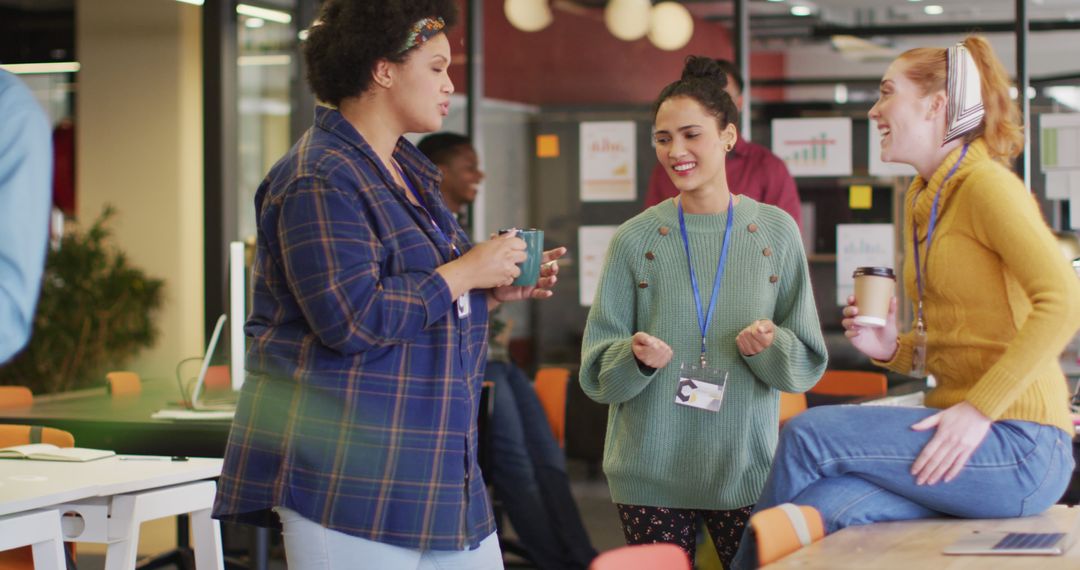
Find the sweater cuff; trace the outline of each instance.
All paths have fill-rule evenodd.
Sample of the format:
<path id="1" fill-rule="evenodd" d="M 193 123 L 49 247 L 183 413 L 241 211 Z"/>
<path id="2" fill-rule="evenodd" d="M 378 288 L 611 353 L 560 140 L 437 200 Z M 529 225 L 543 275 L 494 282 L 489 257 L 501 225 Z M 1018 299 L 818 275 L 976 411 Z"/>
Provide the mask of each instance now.
<path id="1" fill-rule="evenodd" d="M 754 355 L 748 356 L 740 353 L 741 357 L 757 378 L 766 379 L 784 378 L 788 376 L 789 368 L 788 357 L 792 342 L 795 342 L 794 334 L 784 328 L 776 327 L 772 344 L 764 350 Z M 772 381 L 767 384 L 774 385 Z"/>
<path id="2" fill-rule="evenodd" d="M 601 367 L 603 371 L 601 381 L 608 400 L 612 402 L 623 402 L 631 399 L 639 394 L 651 381 L 656 375 L 657 369 L 640 366 L 632 351 L 632 343 L 629 338 L 611 345 L 601 359 Z"/>
<path id="3" fill-rule="evenodd" d="M 438 272 L 433 271 L 419 281 L 418 292 L 425 309 L 425 326 L 430 326 L 447 316 L 453 303 L 449 286 L 445 280 Z"/>
<path id="4" fill-rule="evenodd" d="M 898 337 L 897 349 L 891 360 L 885 361 L 875 359 L 871 359 L 873 364 L 900 374 L 910 375 L 912 366 L 913 354 L 914 349 L 913 338 L 909 332 Z"/>

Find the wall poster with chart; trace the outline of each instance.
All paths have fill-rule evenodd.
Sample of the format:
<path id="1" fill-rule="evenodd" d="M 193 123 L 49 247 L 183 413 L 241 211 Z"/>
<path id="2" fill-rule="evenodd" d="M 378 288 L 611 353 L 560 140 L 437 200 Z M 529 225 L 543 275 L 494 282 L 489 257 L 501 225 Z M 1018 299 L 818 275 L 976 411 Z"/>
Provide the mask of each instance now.
<path id="1" fill-rule="evenodd" d="M 633 201 L 637 198 L 636 161 L 636 124 L 632 121 L 585 122 L 580 123 L 580 198 L 582 202 Z"/>
<path id="2" fill-rule="evenodd" d="M 772 124 L 772 151 L 783 160 L 793 177 L 838 176 L 848 176 L 852 174 L 852 122 L 850 118 L 794 118 L 792 119 L 773 119 Z"/>

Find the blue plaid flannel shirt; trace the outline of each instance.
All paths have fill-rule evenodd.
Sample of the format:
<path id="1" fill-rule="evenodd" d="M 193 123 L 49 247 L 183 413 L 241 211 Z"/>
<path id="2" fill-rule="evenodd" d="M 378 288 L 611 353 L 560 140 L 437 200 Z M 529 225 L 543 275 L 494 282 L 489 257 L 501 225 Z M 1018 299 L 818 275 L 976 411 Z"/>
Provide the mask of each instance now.
<path id="1" fill-rule="evenodd" d="M 258 238 L 253 274 L 254 304 L 245 328 L 251 342 L 246 361 L 248 373 L 230 434 L 214 515 L 219 518 L 271 525 L 270 508 L 283 505 L 328 528 L 367 539 L 419 550 L 459 550 L 475 547 L 496 528 L 477 461 L 476 421 L 486 353 L 487 312 L 484 291 L 471 292 L 471 315 L 458 319 L 446 282 L 433 270 L 453 258 L 451 248 L 423 211 L 411 204 L 363 137 L 335 110 L 319 106 L 315 124 L 271 170 L 256 194 Z M 421 193 L 432 216 L 463 253 L 469 248 L 468 238 L 441 200 L 438 170 L 404 138 L 397 145 L 393 155 Z"/>

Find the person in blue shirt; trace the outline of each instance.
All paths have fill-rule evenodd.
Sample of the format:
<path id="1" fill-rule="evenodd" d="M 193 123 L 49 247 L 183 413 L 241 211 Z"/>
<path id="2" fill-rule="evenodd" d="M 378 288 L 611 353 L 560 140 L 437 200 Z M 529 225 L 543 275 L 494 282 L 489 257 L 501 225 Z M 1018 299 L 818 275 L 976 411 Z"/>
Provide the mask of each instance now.
<path id="1" fill-rule="evenodd" d="M 27 87 L 11 73 L 0 70 L 0 365 L 10 360 L 29 340 L 47 248 L 52 179 L 52 156 L 51 133 L 46 115 Z"/>
<path id="2" fill-rule="evenodd" d="M 550 297 L 563 247 L 544 253 L 545 267 L 535 286 L 511 287 L 525 257 L 525 242 L 512 233 L 473 245 L 438 196 L 438 170 L 402 135 L 438 130 L 449 111 L 451 51 L 445 31 L 458 17 L 454 0 L 326 0 L 303 45 L 309 84 L 320 102 L 313 125 L 273 167 L 256 192 L 257 243 L 253 271 L 253 303 L 244 331 L 251 340 L 245 363 L 247 372 L 229 437 L 213 515 L 225 519 L 270 526 L 281 520 L 288 566 L 307 570 L 464 568 L 483 570 L 503 567 L 491 509 L 477 459 L 477 420 L 485 360 L 488 310 L 501 302 Z"/>
<path id="3" fill-rule="evenodd" d="M 591 543 L 572 494 L 564 454 L 553 434 L 533 385 L 523 370 L 511 360 L 508 348 L 510 323 L 492 314 L 489 319 L 489 344 L 485 380 L 493 383 L 494 402 L 490 428 L 491 459 L 485 473 L 531 561 L 540 570 L 584 570 L 597 554 Z M 416 145 L 439 169 L 443 177 L 438 188 L 451 212 L 458 213 L 474 201 L 485 174 L 480 170 L 478 155 L 469 138 L 456 133 L 442 132 L 426 136 Z"/>

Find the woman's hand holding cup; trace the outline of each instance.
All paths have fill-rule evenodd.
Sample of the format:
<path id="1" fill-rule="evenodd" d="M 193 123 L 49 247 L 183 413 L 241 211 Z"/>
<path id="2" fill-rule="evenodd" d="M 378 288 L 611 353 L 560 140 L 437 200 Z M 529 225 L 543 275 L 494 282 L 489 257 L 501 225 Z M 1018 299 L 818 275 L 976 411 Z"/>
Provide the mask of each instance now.
<path id="1" fill-rule="evenodd" d="M 527 286 L 515 286 L 511 285 L 497 287 L 492 291 L 492 295 L 496 301 L 502 302 L 515 301 L 526 299 L 545 299 L 555 294 L 552 290 L 558 279 L 559 266 L 557 260 L 567 253 L 567 248 L 563 247 L 554 248 L 543 252 L 539 273 L 539 277 L 535 285 Z"/>
<path id="2" fill-rule="evenodd" d="M 856 322 L 856 318 L 859 314 L 855 296 L 848 296 L 847 305 L 843 310 L 843 316 L 842 325 L 845 330 L 845 335 L 859 351 L 877 360 L 888 361 L 894 357 L 897 349 L 898 328 L 896 323 L 897 301 L 895 297 L 891 297 L 887 318 L 884 326 L 866 326 Z"/>
<path id="3" fill-rule="evenodd" d="M 476 245 L 459 258 L 441 266 L 436 270 L 446 281 L 450 288 L 452 297 L 456 298 L 473 289 L 488 289 L 510 284 L 520 273 L 520 268 L 516 265 L 526 259 L 525 242 L 513 233 L 507 233 Z"/>

